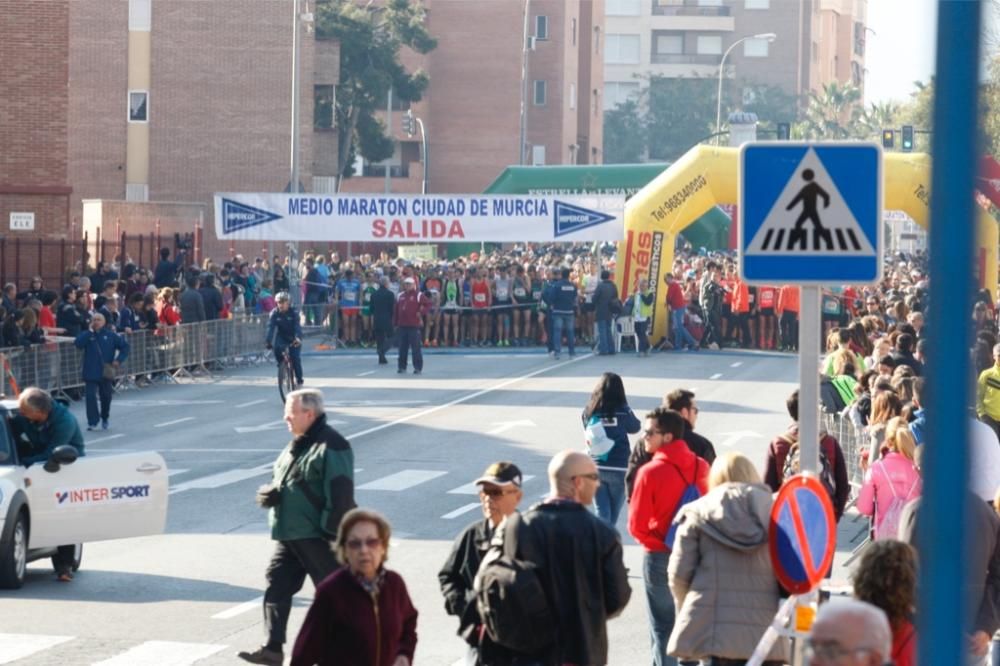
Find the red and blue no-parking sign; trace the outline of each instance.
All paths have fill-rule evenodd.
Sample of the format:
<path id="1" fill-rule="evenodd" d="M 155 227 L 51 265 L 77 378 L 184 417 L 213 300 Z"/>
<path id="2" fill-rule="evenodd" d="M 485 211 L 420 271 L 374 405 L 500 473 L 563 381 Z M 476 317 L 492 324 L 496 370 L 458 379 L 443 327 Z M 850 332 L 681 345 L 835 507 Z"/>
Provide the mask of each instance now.
<path id="1" fill-rule="evenodd" d="M 815 476 L 800 474 L 788 479 L 782 486 L 773 505 L 770 518 L 769 533 L 769 547 L 772 564 L 778 581 L 790 594 L 803 594 L 816 588 L 825 576 L 832 563 L 836 542 L 836 524 L 831 500 L 824 486 Z"/>

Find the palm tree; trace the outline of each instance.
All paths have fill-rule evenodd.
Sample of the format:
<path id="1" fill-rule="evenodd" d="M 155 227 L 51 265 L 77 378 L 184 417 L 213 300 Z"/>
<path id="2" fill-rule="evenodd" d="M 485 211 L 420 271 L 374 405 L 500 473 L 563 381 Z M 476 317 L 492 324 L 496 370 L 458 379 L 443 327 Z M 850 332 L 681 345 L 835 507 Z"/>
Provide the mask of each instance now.
<path id="1" fill-rule="evenodd" d="M 823 84 L 821 92 L 811 91 L 808 97 L 808 102 L 803 121 L 797 129 L 800 136 L 808 140 L 841 140 L 858 138 L 859 134 L 863 134 L 863 130 L 859 131 L 862 113 L 860 102 L 862 97 L 861 89 L 849 82 L 842 84 L 835 82 Z"/>
<path id="2" fill-rule="evenodd" d="M 860 120 L 859 127 L 863 132 L 866 139 L 875 139 L 880 136 L 882 129 L 896 127 L 900 110 L 899 104 L 892 101 L 888 101 L 881 103 L 872 103 L 863 110 Z"/>

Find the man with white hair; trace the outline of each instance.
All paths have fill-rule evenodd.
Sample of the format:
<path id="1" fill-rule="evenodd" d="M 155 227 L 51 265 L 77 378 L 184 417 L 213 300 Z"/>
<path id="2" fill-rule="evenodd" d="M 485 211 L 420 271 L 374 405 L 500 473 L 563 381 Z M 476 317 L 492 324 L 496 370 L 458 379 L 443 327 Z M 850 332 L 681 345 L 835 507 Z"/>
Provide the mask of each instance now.
<path id="1" fill-rule="evenodd" d="M 820 606 L 806 646 L 807 663 L 813 666 L 881 666 L 890 660 L 892 641 L 891 629 L 885 613 L 874 605 L 853 598 L 833 599 Z"/>
<path id="2" fill-rule="evenodd" d="M 300 590 L 308 574 L 316 586 L 338 567 L 331 547 L 344 514 L 354 507 L 354 456 L 348 441 L 327 424 L 321 391 L 313 389 L 301 389 L 288 394 L 284 418 L 293 437 L 274 463 L 272 482 L 258 489 L 257 503 L 268 510 L 271 538 L 277 543 L 266 572 L 267 588 L 264 595 L 264 614 L 267 642 L 257 650 L 239 652 L 236 656 L 249 663 L 279 666 L 284 662 L 283 648 L 293 596 Z"/>

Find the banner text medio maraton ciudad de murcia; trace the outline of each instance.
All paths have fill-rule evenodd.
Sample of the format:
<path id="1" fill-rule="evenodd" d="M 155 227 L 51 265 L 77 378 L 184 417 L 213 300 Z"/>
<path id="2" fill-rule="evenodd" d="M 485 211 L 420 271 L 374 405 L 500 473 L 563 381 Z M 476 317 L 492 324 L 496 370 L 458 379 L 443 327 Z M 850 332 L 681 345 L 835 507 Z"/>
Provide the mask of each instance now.
<path id="1" fill-rule="evenodd" d="M 274 193 L 216 193 L 215 198 L 215 224 L 219 239 L 268 241 L 445 242 L 479 242 L 620 241 L 624 235 L 624 195 L 412 195 L 354 194 L 332 195 Z"/>

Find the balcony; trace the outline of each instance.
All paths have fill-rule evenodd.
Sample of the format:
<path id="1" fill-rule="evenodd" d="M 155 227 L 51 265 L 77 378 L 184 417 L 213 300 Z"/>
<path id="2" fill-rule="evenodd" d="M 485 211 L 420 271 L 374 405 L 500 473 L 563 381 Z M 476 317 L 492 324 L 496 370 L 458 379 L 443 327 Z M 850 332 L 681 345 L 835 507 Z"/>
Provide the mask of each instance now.
<path id="1" fill-rule="evenodd" d="M 652 53 L 651 58 L 651 64 L 679 64 L 712 65 L 717 66 L 720 64 L 722 55 L 718 54 L 666 54 Z"/>
<path id="2" fill-rule="evenodd" d="M 724 5 L 702 5 L 678 2 L 662 2 L 657 0 L 653 0 L 652 7 L 652 15 L 657 16 L 731 16 L 731 7 Z"/>

